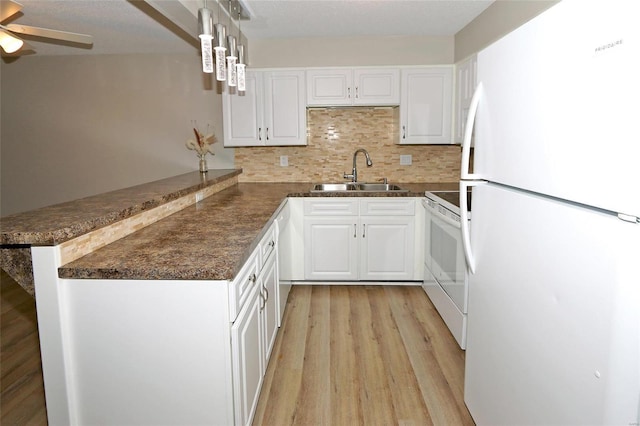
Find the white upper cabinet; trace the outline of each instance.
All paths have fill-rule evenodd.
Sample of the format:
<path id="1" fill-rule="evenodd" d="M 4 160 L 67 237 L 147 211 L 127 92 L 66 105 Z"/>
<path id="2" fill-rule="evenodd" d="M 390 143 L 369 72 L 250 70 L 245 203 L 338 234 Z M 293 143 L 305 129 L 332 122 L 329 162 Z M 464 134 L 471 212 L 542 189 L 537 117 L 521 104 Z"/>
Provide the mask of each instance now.
<path id="1" fill-rule="evenodd" d="M 464 135 L 466 123 L 471 102 L 477 83 L 476 73 L 477 65 L 477 60 L 475 55 L 474 55 L 456 65 L 456 93 L 454 139 L 456 143 L 462 143 Z"/>
<path id="2" fill-rule="evenodd" d="M 311 106 L 388 105 L 398 105 L 400 101 L 400 81 L 400 72 L 398 68 L 346 68 L 329 69 L 324 68 L 320 69 L 307 69 L 307 105 Z"/>
<path id="3" fill-rule="evenodd" d="M 225 147 L 306 145 L 305 76 L 304 71 L 292 69 L 285 70 L 248 70 L 246 78 L 246 91 L 243 96 L 227 93 L 223 94 L 224 136 L 224 143 Z"/>
<path id="4" fill-rule="evenodd" d="M 434 66 L 421 68 L 406 68 L 402 70 L 401 81 L 400 127 L 399 144 L 451 144 L 452 114 L 453 68 L 449 66 Z"/>

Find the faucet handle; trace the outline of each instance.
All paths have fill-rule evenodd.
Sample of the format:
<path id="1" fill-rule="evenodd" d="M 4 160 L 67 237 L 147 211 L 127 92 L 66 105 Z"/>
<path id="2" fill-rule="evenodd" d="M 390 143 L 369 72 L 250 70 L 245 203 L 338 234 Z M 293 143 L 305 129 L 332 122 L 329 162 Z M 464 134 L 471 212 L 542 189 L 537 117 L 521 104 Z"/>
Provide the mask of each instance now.
<path id="1" fill-rule="evenodd" d="M 345 179 L 349 179 L 353 180 L 354 179 L 354 175 L 352 174 L 347 174 L 345 171 L 343 174 L 343 178 Z"/>
<path id="2" fill-rule="evenodd" d="M 384 184 L 388 184 L 388 179 L 386 177 L 382 177 L 384 178 L 378 179 L 378 181 L 383 183 Z"/>

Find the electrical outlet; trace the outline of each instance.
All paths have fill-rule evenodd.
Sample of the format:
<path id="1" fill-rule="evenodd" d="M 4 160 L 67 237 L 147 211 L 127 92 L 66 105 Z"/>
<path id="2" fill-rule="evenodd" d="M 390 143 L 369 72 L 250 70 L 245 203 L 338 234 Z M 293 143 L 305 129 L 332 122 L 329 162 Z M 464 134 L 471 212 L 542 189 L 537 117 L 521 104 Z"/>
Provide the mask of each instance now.
<path id="1" fill-rule="evenodd" d="M 400 165 L 411 165 L 412 163 L 412 155 L 400 155 Z"/>
<path id="2" fill-rule="evenodd" d="M 289 165 L 288 160 L 288 156 L 284 155 L 281 155 L 280 158 L 280 166 L 285 167 L 287 167 Z"/>

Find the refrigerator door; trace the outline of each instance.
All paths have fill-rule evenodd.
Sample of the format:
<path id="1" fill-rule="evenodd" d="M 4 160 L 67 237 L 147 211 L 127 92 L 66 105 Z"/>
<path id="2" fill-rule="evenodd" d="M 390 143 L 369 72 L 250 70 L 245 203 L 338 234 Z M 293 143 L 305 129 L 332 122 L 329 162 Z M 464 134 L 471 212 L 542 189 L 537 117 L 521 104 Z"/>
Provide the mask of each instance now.
<path id="1" fill-rule="evenodd" d="M 471 230 L 471 245 L 476 261 L 476 273 L 470 275 L 465 383 L 465 401 L 477 425 L 520 424 L 556 425 L 581 424 L 638 424 L 640 397 L 640 291 L 637 268 L 640 257 L 640 225 L 625 222 L 610 214 L 490 184 L 473 188 L 473 216 Z"/>
<path id="2" fill-rule="evenodd" d="M 496 42 L 478 54 L 478 81 L 483 87 L 476 120 L 474 170 L 476 177 L 634 216 L 640 216 L 640 197 L 638 193 L 638 162 L 640 158 L 639 120 L 640 80 L 640 27 L 637 23 L 639 5 L 633 1 L 619 1 L 563 0 L 526 24 Z"/>

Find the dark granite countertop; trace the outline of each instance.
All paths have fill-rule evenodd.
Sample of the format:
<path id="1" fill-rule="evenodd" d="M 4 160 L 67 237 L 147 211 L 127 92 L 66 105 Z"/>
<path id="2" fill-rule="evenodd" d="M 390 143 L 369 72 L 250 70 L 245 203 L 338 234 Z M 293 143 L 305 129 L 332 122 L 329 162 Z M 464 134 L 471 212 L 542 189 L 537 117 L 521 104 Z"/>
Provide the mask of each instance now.
<path id="1" fill-rule="evenodd" d="M 287 197 L 383 196 L 422 197 L 425 190 L 444 190 L 457 189 L 457 183 L 403 183 L 398 185 L 409 191 L 398 193 L 310 193 L 312 183 L 240 183 L 207 198 L 149 226 L 59 268 L 59 277 L 64 278 L 141 279 L 227 280 L 232 280 L 255 247 L 281 202 Z"/>
<path id="2" fill-rule="evenodd" d="M 60 204 L 53 205 L 30 211 L 7 216 L 0 218 L 0 246 L 21 245 L 35 245 L 42 246 L 59 244 L 105 226 L 109 225 L 202 189 L 240 174 L 241 170 L 226 169 L 224 170 L 211 170 L 204 175 L 199 172 L 193 172 L 173 177 Z"/>

